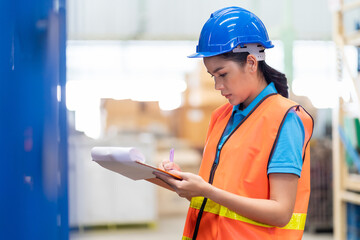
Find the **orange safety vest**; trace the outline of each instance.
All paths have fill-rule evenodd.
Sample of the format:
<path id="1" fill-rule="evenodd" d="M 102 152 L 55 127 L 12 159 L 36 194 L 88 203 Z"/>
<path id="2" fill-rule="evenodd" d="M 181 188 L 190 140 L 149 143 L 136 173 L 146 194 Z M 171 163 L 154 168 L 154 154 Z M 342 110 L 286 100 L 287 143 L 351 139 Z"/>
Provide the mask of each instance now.
<path id="1" fill-rule="evenodd" d="M 214 186 L 232 193 L 251 198 L 269 199 L 270 192 L 267 171 L 268 163 L 271 157 L 286 115 L 293 108 L 304 124 L 305 138 L 303 149 L 303 165 L 301 175 L 299 179 L 295 206 L 291 221 L 284 227 L 275 227 L 257 222 L 242 216 L 231 210 L 209 199 L 201 197 L 192 198 L 188 212 L 182 240 L 210 240 L 214 239 L 223 240 L 235 239 L 264 240 L 268 239 L 287 240 L 301 239 L 305 224 L 310 192 L 310 154 L 309 143 L 313 128 L 313 119 L 300 105 L 277 94 L 270 94 L 260 101 L 231 134 L 221 149 L 218 165 L 214 163 L 217 147 L 225 128 L 232 113 L 232 105 L 226 104 L 214 111 L 211 118 L 199 174 L 202 178 Z"/>

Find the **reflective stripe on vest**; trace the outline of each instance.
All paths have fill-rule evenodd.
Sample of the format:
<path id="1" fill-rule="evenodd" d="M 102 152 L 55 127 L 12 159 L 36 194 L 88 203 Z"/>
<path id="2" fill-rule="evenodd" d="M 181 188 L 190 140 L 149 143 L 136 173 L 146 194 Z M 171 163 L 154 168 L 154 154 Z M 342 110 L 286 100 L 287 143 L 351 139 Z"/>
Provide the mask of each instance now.
<path id="1" fill-rule="evenodd" d="M 244 222 L 255 225 L 264 227 L 273 228 L 274 226 L 269 225 L 260 223 L 252 220 L 240 215 L 217 203 L 209 199 L 208 199 L 205 207 L 204 212 L 207 212 L 239 221 Z M 304 230 L 306 219 L 307 214 L 303 213 L 293 213 L 293 214 L 289 222 L 286 226 L 280 228 L 280 229 L 303 230 Z M 199 210 L 201 206 L 204 199 L 204 197 L 193 197 L 190 204 L 190 207 Z"/>
<path id="2" fill-rule="evenodd" d="M 191 238 L 183 236 L 182 239 L 183 240 L 193 240 Z"/>

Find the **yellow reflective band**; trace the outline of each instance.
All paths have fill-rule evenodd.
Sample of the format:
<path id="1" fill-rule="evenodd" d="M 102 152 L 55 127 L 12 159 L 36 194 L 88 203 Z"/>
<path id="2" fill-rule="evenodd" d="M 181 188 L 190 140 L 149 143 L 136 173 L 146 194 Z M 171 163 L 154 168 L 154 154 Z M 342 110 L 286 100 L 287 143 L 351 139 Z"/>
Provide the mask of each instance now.
<path id="1" fill-rule="evenodd" d="M 218 204 L 212 200 L 208 199 L 205 206 L 204 211 L 228 218 L 255 225 L 264 227 L 273 228 L 274 226 L 269 225 L 260 223 L 247 218 L 236 213 L 223 206 Z M 281 229 L 304 230 L 306 219 L 306 214 L 304 213 L 293 213 L 292 217 L 289 222 L 286 226 L 279 228 Z M 193 197 L 190 204 L 190 207 L 196 209 L 200 210 L 203 200 L 205 199 L 202 197 Z"/>
<path id="2" fill-rule="evenodd" d="M 184 236 L 183 235 L 182 240 L 192 240 L 192 238 L 186 237 Z"/>

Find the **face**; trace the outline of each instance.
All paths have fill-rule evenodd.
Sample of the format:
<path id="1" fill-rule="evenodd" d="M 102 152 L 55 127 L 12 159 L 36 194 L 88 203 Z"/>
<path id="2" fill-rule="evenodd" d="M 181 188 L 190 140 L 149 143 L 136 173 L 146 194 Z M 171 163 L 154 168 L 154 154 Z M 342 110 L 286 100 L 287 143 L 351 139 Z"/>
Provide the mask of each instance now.
<path id="1" fill-rule="evenodd" d="M 261 86 L 259 83 L 261 82 L 256 72 L 257 68 L 257 63 L 256 59 L 252 59 L 252 57 L 248 57 L 247 62 L 241 66 L 238 62 L 235 62 L 230 60 L 226 60 L 218 56 L 208 57 L 204 58 L 204 63 L 208 71 L 214 79 L 215 83 L 215 89 L 220 91 L 222 96 L 223 96 L 228 100 L 230 104 L 237 105 L 243 103 L 245 107 L 249 105 L 262 90 L 267 85 Z"/>

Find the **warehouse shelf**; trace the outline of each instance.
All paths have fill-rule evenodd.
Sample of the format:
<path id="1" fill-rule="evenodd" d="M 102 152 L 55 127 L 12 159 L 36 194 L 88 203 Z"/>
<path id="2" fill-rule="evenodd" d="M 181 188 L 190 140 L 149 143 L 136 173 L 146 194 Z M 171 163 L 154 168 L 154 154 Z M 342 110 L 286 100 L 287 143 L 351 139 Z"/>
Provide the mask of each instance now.
<path id="1" fill-rule="evenodd" d="M 334 226 L 334 239 L 348 239 L 358 234 L 358 229 L 353 227 L 353 222 L 349 221 L 354 216 L 349 216 L 352 214 L 360 214 L 349 211 L 351 205 L 360 205 L 360 175 L 355 173 L 349 173 L 349 168 L 346 162 L 346 155 L 345 148 L 342 143 L 339 132 L 339 126 L 344 126 L 344 119 L 347 117 L 359 117 L 359 110 L 360 102 L 354 102 L 352 103 L 358 106 L 354 109 L 350 110 L 349 103 L 346 103 L 339 97 L 338 105 L 333 111 L 333 198 Z M 349 67 L 349 63 L 346 58 L 344 51 L 345 46 L 351 46 L 360 47 L 360 31 L 348 33 L 345 33 L 344 22 L 344 15 L 352 10 L 360 10 L 360 1 L 353 1 L 345 4 L 343 0 L 338 0 L 339 7 L 334 13 L 334 33 L 333 37 L 339 52 L 337 61 L 338 60 L 339 81 L 343 81 L 342 76 L 343 71 L 347 71 L 351 74 Z M 359 76 L 352 77 L 352 84 L 355 89 L 353 99 L 353 101 L 359 101 L 360 92 L 357 83 L 359 80 Z"/>
<path id="2" fill-rule="evenodd" d="M 341 197 L 343 201 L 349 202 L 357 205 L 360 205 L 360 194 L 352 192 L 346 191 L 342 191 L 341 193 Z"/>
<path id="3" fill-rule="evenodd" d="M 360 8 L 360 1 L 351 1 L 353 2 L 346 3 L 342 3 L 341 6 L 340 11 L 343 12 L 344 12 L 355 9 Z"/>
<path id="4" fill-rule="evenodd" d="M 344 184 L 346 189 L 349 190 L 353 191 L 360 192 L 360 175 L 358 174 L 351 174 L 344 178 Z"/>
<path id="5" fill-rule="evenodd" d="M 360 33 L 358 32 L 352 32 L 354 33 L 350 33 L 345 36 L 345 44 L 350 45 L 359 46 L 360 44 Z"/>

